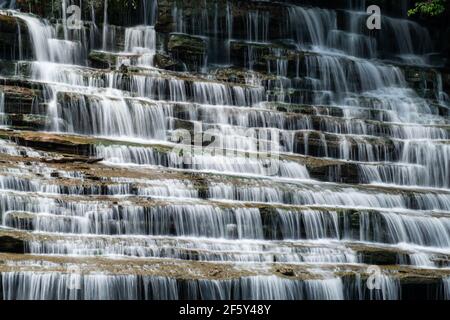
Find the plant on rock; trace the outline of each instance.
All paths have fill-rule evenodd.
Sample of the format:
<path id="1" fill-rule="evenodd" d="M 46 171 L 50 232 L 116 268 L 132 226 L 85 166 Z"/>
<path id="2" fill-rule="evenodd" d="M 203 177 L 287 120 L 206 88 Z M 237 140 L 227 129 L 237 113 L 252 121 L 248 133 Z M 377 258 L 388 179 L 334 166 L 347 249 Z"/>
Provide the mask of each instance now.
<path id="1" fill-rule="evenodd" d="M 436 16 L 440 15 L 445 12 L 446 8 L 447 2 L 446 0 L 426 0 L 428 1 L 424 1 L 416 2 L 415 7 L 409 10 L 408 13 L 409 16 L 420 14 L 430 16 Z"/>

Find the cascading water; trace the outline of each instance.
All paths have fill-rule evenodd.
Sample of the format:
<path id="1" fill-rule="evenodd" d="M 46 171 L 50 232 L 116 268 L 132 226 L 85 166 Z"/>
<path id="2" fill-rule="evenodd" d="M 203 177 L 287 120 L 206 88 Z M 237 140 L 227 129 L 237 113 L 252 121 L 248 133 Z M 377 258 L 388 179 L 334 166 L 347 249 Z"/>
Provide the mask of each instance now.
<path id="1" fill-rule="evenodd" d="M 15 0 L 2 0 L 0 3 L 0 8 L 3 9 L 14 9 L 16 5 L 15 4 Z"/>
<path id="2" fill-rule="evenodd" d="M 4 125 L 7 124 L 7 120 L 5 110 L 5 97 L 4 93 L 0 91 L 0 125 Z"/>
<path id="3" fill-rule="evenodd" d="M 399 299 L 417 294 L 434 299 L 449 299 L 450 215 L 450 126 L 445 78 L 426 58 L 433 48 L 428 29 L 404 18 L 382 17 L 387 40 L 366 30 L 365 4 L 350 2 L 340 10 L 284 2 L 250 1 L 242 8 L 231 0 L 200 1 L 196 10 L 179 1 L 138 0 L 139 25 L 118 25 L 115 3 L 105 0 L 101 8 L 83 2 L 84 16 L 91 17 L 78 32 L 22 11 L 0 10 L 3 19 L 11 19 L 21 61 L 7 61 L 15 67 L 0 69 L 0 152 L 0 238 L 21 241 L 23 251 L 0 244 L 0 298 L 9 299 Z M 379 289 L 370 289 L 367 284 L 371 264 L 380 266 Z M 34 61 L 22 61 L 29 48 Z M 96 14 L 103 14 L 103 25 L 95 20 Z M 423 291 L 422 278 L 430 285 Z M 84 272 L 75 272 L 82 262 Z M 77 291 L 69 285 L 79 283 Z"/>

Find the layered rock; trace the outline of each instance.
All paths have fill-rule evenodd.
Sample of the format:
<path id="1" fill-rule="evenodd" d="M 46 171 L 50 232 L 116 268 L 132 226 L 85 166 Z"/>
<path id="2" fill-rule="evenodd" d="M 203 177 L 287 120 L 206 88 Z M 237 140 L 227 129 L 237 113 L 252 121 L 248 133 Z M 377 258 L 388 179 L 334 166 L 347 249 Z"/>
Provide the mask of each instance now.
<path id="1" fill-rule="evenodd" d="M 403 19 L 404 7 L 384 1 L 371 1 L 390 11 L 390 17 L 383 17 L 385 40 L 380 33 L 365 30 L 365 8 L 342 1 L 205 1 L 201 0 L 179 1 L 135 1 L 136 7 L 113 0 L 93 2 L 82 9 L 83 26 L 79 31 L 65 28 L 60 3 L 17 1 L 20 10 L 38 13 L 41 17 L 13 11 L 0 11 L 0 44 L 0 282 L 4 299 L 449 299 L 450 197 L 448 75 L 434 54 L 429 31 L 417 23 Z M 379 288 L 371 291 L 366 283 L 373 269 L 379 270 Z M 421 47 L 411 40 L 420 38 Z"/>

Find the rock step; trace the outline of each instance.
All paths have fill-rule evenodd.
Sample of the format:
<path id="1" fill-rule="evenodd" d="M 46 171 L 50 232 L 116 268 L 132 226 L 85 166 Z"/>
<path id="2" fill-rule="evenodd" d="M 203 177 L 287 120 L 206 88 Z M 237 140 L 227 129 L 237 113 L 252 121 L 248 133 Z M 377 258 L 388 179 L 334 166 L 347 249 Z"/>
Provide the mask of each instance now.
<path id="1" fill-rule="evenodd" d="M 278 68 L 277 65 L 280 61 L 286 63 L 285 74 L 280 75 L 295 78 L 306 76 L 313 74 L 321 74 L 313 68 L 318 68 L 318 65 L 308 63 L 308 59 L 326 59 L 340 62 L 340 67 L 345 69 L 352 65 L 360 62 L 357 58 L 349 56 L 337 55 L 331 51 L 327 53 L 301 49 L 301 51 L 294 45 L 283 43 L 282 41 L 266 42 L 257 42 L 233 40 L 230 43 L 230 53 L 233 65 L 241 67 L 248 67 L 248 61 L 242 57 L 251 57 L 254 69 L 261 72 L 277 72 Z M 418 90 L 426 88 L 436 90 L 436 79 L 437 73 L 436 69 L 432 67 L 416 66 L 400 64 L 396 64 L 391 61 L 384 61 L 380 60 L 372 63 L 376 66 L 394 65 L 404 71 L 405 79 L 414 88 Z M 349 79 L 349 84 L 359 85 Z M 348 70 L 355 72 L 354 68 Z M 307 63 L 309 68 L 305 67 Z M 307 71 L 312 73 L 306 74 Z"/>
<path id="2" fill-rule="evenodd" d="M 69 217 L 80 210 L 76 208 L 70 208 L 71 204 L 78 201 L 81 205 L 90 206 L 95 210 L 99 211 L 110 208 L 126 209 L 126 204 L 144 209 L 148 208 L 177 206 L 181 208 L 185 205 L 187 207 L 206 207 L 226 210 L 255 209 L 268 216 L 277 215 L 277 211 L 283 211 L 302 214 L 304 212 L 313 211 L 322 212 L 327 215 L 338 214 L 359 216 L 366 213 L 373 214 L 387 213 L 422 218 L 439 218 L 448 219 L 450 215 L 448 211 L 437 209 L 405 208 L 375 207 L 368 207 L 348 204 L 344 205 L 338 204 L 316 204 L 288 203 L 267 203 L 258 201 L 238 200 L 215 198 L 180 197 L 134 194 L 113 195 L 83 194 L 62 194 L 47 192 L 31 192 L 3 189 L 5 199 L 9 197 L 18 199 L 18 204 L 23 204 L 27 198 L 34 201 L 38 204 L 43 203 L 47 200 L 53 202 L 60 198 L 59 205 L 55 202 L 55 214 Z M 404 191 L 397 194 L 393 192 L 392 195 L 420 196 L 421 192 L 409 191 Z M 449 197 L 449 192 L 434 193 L 435 196 Z M 299 187 L 298 192 L 307 192 L 308 188 Z M 33 209 L 33 216 L 40 212 Z M 370 195 L 368 187 L 365 195 Z M 68 210 L 59 210 L 67 207 Z M 17 216 L 21 216 L 20 210 Z M 23 217 L 29 218 L 27 214 Z M 430 191 L 429 195 L 434 195 Z M 39 205 L 35 208 L 40 209 Z M 423 195 L 427 194 L 423 191 Z"/>
<path id="3" fill-rule="evenodd" d="M 232 150 L 239 148 L 238 141 L 245 141 L 248 145 L 243 144 L 242 151 L 257 152 L 252 150 L 265 150 L 264 146 L 270 144 L 277 145 L 282 159 L 286 159 L 284 153 L 290 153 L 316 158 L 335 159 L 342 164 L 354 167 L 356 163 L 360 165 L 383 166 L 395 166 L 399 167 L 413 165 L 424 165 L 424 160 L 408 156 L 413 152 L 435 147 L 436 153 L 446 158 L 448 140 L 440 139 L 429 140 L 425 138 L 403 139 L 392 138 L 388 135 L 384 136 L 374 136 L 362 134 L 341 134 L 329 133 L 324 130 L 284 130 L 260 128 L 254 128 L 249 130 L 244 127 L 198 123 L 194 121 L 177 120 L 170 122 L 173 129 L 189 130 L 189 140 L 184 135 L 180 142 L 186 144 L 201 144 L 206 147 L 222 146 L 222 148 Z M 294 160 L 296 156 L 291 156 L 289 160 Z M 424 130 L 423 134 L 431 133 Z M 443 137 L 446 137 L 446 133 L 442 132 Z M 198 128 L 202 124 L 203 130 Z"/>
<path id="4" fill-rule="evenodd" d="M 0 130 L 0 138 L 14 141 L 20 145 L 50 152 L 55 151 L 73 156 L 65 159 L 57 155 L 52 156 L 57 160 L 43 161 L 47 165 L 52 162 L 89 162 L 90 157 L 94 156 L 93 160 L 102 159 L 117 161 L 116 156 L 125 157 L 119 161 L 132 162 L 140 164 L 149 164 L 162 165 L 178 169 L 187 170 L 187 174 L 195 174 L 188 165 L 175 165 L 169 157 L 174 147 L 166 144 L 141 144 L 80 136 L 36 132 Z M 279 154 L 280 165 L 291 163 L 306 167 L 311 178 L 327 181 L 332 181 L 359 184 L 365 176 L 364 165 L 388 167 L 390 163 L 363 163 L 331 160 L 290 154 Z M 233 156 L 240 155 L 247 157 L 251 156 L 252 152 L 233 152 Z M 245 177 L 245 173 L 233 172 L 227 172 L 227 176 L 241 176 Z M 195 153 L 197 149 L 189 147 L 181 150 Z M 392 186 L 388 189 L 402 189 L 402 186 Z M 80 160 L 70 160 L 74 157 L 85 157 Z M 203 173 L 207 176 L 214 176 L 214 173 Z M 294 180 L 284 179 L 285 182 L 290 181 L 294 184 Z M 405 190 L 415 190 L 409 187 Z M 263 154 L 261 159 L 265 159 Z M 78 167 L 73 169 L 83 169 Z M 391 164 L 397 166 L 398 164 Z"/>
<path id="5" fill-rule="evenodd" d="M 302 265 L 269 263 L 262 268 L 250 268 L 228 263 L 219 263 L 188 261 L 184 261 L 176 259 L 112 259 L 101 257 L 77 257 L 42 255 L 5 254 L 0 252 L 0 261 L 10 262 L 0 268 L 1 272 L 10 272 L 19 264 L 25 265 L 20 271 L 40 270 L 44 272 L 69 272 L 70 265 L 83 264 L 82 274 L 88 274 L 96 271 L 102 271 L 108 274 L 116 275 L 125 274 L 139 275 L 166 276 L 176 279 L 210 279 L 223 280 L 241 276 L 270 275 L 275 275 L 293 280 L 323 279 L 323 274 L 314 272 L 315 265 L 306 264 Z M 400 281 L 411 282 L 418 278 L 424 281 L 435 281 L 450 275 L 450 271 L 446 269 L 425 269 L 408 266 L 389 266 L 381 267 L 382 272 L 397 277 Z M 360 272 L 363 278 L 368 277 L 367 265 L 323 265 L 320 269 L 333 273 L 337 276 Z M 22 262 L 35 262 L 38 267 L 34 267 L 31 263 L 27 266 Z M 290 268 L 292 272 L 287 273 L 282 270 Z"/>
<path id="6" fill-rule="evenodd" d="M 53 63 L 52 67 L 57 68 L 59 80 L 63 82 L 67 81 L 63 75 L 71 69 L 83 78 L 86 86 L 94 84 L 103 87 L 108 85 L 107 76 L 113 76 L 116 80 L 114 86 L 122 90 L 130 91 L 135 94 L 163 100 L 185 100 L 203 103 L 235 104 L 248 103 L 252 104 L 261 100 L 259 88 L 236 82 L 224 82 L 221 73 L 216 73 L 215 77 L 222 81 L 217 82 L 204 78 L 196 78 L 190 75 L 179 73 L 143 70 L 130 71 L 126 73 L 118 72 L 106 73 L 102 71 L 77 67 L 66 68 Z M 396 118 L 395 113 L 391 111 L 372 109 L 379 104 L 376 98 L 368 97 L 357 97 L 361 104 L 367 103 L 370 110 L 363 110 L 359 107 L 346 107 L 346 112 L 354 118 L 369 119 L 384 121 L 391 121 L 392 117 Z M 25 80 L 4 78 L 1 83 L 10 87 L 17 86 L 24 88 L 43 86 L 37 82 Z M 300 102 L 312 103 L 312 100 L 301 101 L 304 97 L 313 96 L 321 93 L 310 90 L 289 90 L 291 96 L 299 94 Z M 31 102 L 21 98 L 18 108 L 15 101 L 14 92 L 11 92 L 11 107 L 14 108 L 14 113 L 18 113 L 17 109 L 23 104 L 31 110 Z M 280 111 L 284 111 L 290 105 L 273 102 L 265 105 L 272 106 Z M 290 108 L 292 113 L 311 113 L 306 110 L 295 106 Z M 213 94 L 206 94 L 201 87 L 202 85 L 209 90 L 218 90 Z M 15 96 L 19 96 L 23 93 L 17 87 Z M 329 106 L 322 106 L 328 110 L 335 108 Z M 34 105 L 35 109 L 43 103 Z M 37 96 L 38 102 L 43 99 Z M 272 93 L 268 91 L 270 100 Z M 329 114 L 335 116 L 336 112 Z M 442 118 L 436 119 L 442 122 Z M 154 89 L 145 88 L 149 86 Z M 339 111 L 338 116 L 343 113 Z M 195 88 L 191 87 L 196 83 Z M 240 96 L 245 95 L 245 99 Z"/>
<path id="7" fill-rule="evenodd" d="M 272 112 L 259 109 L 224 108 L 220 111 L 229 113 L 231 122 L 234 113 L 247 114 L 249 118 L 255 116 L 260 119 L 248 125 L 257 128 L 261 125 L 285 128 L 291 130 L 306 128 L 330 133 L 337 132 L 347 134 L 370 134 L 383 137 L 396 136 L 400 138 L 408 138 L 414 134 L 420 133 L 419 137 L 439 139 L 448 137 L 450 130 L 449 125 L 429 125 L 421 126 L 413 124 L 403 124 L 354 119 L 341 119 L 337 117 L 321 115 L 306 115 L 295 113 Z M 24 95 L 20 87 L 4 86 L 0 88 L 5 93 L 6 101 L 6 113 L 10 113 L 8 121 L 11 126 L 34 129 L 42 129 L 50 126 L 51 120 L 43 117 L 29 114 L 46 114 L 46 105 L 36 103 L 38 97 L 32 90 Z M 214 115 L 207 108 L 197 105 L 179 104 L 175 105 L 167 104 L 167 108 L 173 109 L 174 115 L 180 119 L 189 119 L 193 109 L 197 111 L 196 121 L 202 120 L 208 127 L 208 123 L 214 123 L 220 119 L 214 119 Z M 76 105 L 80 101 L 85 101 L 91 99 L 88 95 L 82 95 L 74 93 L 59 92 L 58 97 L 64 107 Z M 175 129 L 193 129 L 196 125 L 180 122 L 175 122 Z M 153 105 L 149 102 L 149 106 Z"/>
<path id="8" fill-rule="evenodd" d="M 106 72 L 87 68 L 60 66 L 53 64 L 52 68 L 58 68 L 58 81 L 66 82 L 65 74 L 71 69 L 83 78 L 86 86 L 93 84 L 103 87 L 108 85 L 106 78 L 111 76 L 115 78 L 114 86 L 122 90 L 130 91 L 135 94 L 162 100 L 185 100 L 203 103 L 234 104 L 253 104 L 263 100 L 261 90 L 253 85 L 243 84 L 235 78 L 231 79 L 238 82 L 223 81 L 222 73 L 215 73 L 215 77 L 219 82 L 203 77 L 197 77 L 183 73 L 166 72 L 151 70 L 142 70 L 131 66 L 127 72 Z M 392 121 L 392 117 L 397 118 L 395 112 L 382 110 L 366 111 L 362 115 L 360 108 L 352 108 L 346 110 L 358 118 L 373 117 L 377 120 L 386 121 Z M 314 103 L 314 96 L 328 93 L 302 89 L 303 90 L 291 90 L 281 93 L 291 95 L 290 101 L 305 103 Z M 375 97 L 354 97 L 373 110 L 379 103 Z M 449 109 L 431 102 L 430 108 L 436 109 L 435 113 L 439 115 L 440 111 Z M 11 80 L 5 79 L 4 84 L 19 85 L 20 80 Z M 269 90 L 268 95 L 269 100 L 273 99 L 278 100 L 275 93 Z M 208 95 L 204 90 L 216 92 Z M 24 83 L 23 87 L 30 87 L 29 83 Z M 45 64 L 41 68 L 49 68 Z M 442 118 L 435 120 L 442 122 Z M 26 64 L 21 63 L 25 69 Z"/>
<path id="9" fill-rule="evenodd" d="M 19 19 L 11 15 L 6 12 L 2 11 L 0 14 L 0 59 L 14 60 L 17 59 L 27 59 L 33 56 L 31 43 L 29 38 L 28 29 L 25 23 Z M 19 43 L 19 34 L 22 41 L 20 46 Z"/>
<path id="10" fill-rule="evenodd" d="M 136 95 L 161 100 L 172 100 L 193 101 L 201 103 L 240 105 L 250 105 L 263 101 L 264 88 L 256 85 L 222 80 L 211 75 L 204 75 L 181 72 L 176 72 L 167 70 L 142 68 L 135 66 L 124 66 L 117 70 L 102 70 L 84 67 L 43 62 L 17 62 L 20 66 L 19 71 L 20 78 L 3 78 L 0 83 L 4 85 L 17 85 L 22 82 L 24 87 L 30 87 L 31 84 L 40 82 L 25 79 L 31 76 L 33 69 L 35 74 L 45 73 L 44 79 L 66 86 L 73 92 L 73 85 L 89 87 L 89 92 L 93 92 L 93 88 L 107 88 L 112 84 L 113 88 Z M 100 53 L 96 55 L 98 60 L 102 57 Z M 102 56 L 109 54 L 101 52 Z M 108 58 L 105 63 L 112 60 Z M 110 81 L 111 77 L 114 81 Z"/>
<path id="11" fill-rule="evenodd" d="M 5 253 L 54 254 L 90 256 L 128 256 L 162 258 L 174 258 L 193 261 L 209 261 L 254 262 L 258 263 L 273 262 L 289 262 L 293 264 L 313 262 L 322 263 L 334 262 L 336 264 L 357 261 L 364 264 L 381 265 L 396 265 L 402 260 L 402 264 L 414 264 L 414 255 L 421 254 L 429 257 L 431 262 L 440 267 L 447 267 L 450 262 L 450 254 L 442 252 L 425 251 L 423 247 L 406 249 L 395 246 L 383 246 L 375 244 L 337 241 L 287 241 L 240 241 L 200 239 L 196 240 L 191 238 L 120 236 L 70 235 L 46 233 L 31 233 L 24 231 L 6 229 L 0 231 L 0 237 L 1 241 L 0 252 Z"/>
<path id="12" fill-rule="evenodd" d="M 369 122 L 373 121 L 390 124 L 391 122 L 396 125 L 417 125 L 414 123 L 400 123 L 392 120 L 398 116 L 397 112 L 389 110 L 377 109 L 374 107 L 381 102 L 376 97 L 358 96 L 353 97 L 357 102 L 357 106 L 352 104 L 339 106 L 340 105 L 316 105 L 300 104 L 277 102 L 264 102 L 259 105 L 262 107 L 275 111 L 293 113 L 298 113 L 307 115 L 324 116 L 331 116 L 337 118 L 341 118 L 358 119 Z M 435 116 L 434 120 L 445 127 L 450 124 L 445 118 Z M 425 116 L 430 117 L 430 114 L 424 113 L 420 113 L 411 111 L 412 114 L 425 118 Z M 426 127 L 431 126 L 439 126 L 439 124 L 429 124 L 425 123 L 416 123 Z M 439 108 L 445 108 L 445 106 L 439 106 Z"/>
<path id="13" fill-rule="evenodd" d="M 403 242 L 425 246 L 446 248 L 450 246 L 448 222 L 450 216 L 448 212 L 437 212 L 395 209 L 349 208 L 326 206 L 308 206 L 205 200 L 139 197 L 126 196 L 70 196 L 16 193 L 5 190 L 0 198 L 4 207 L 2 217 L 4 226 L 24 230 L 65 233 L 119 235 L 191 236 L 213 238 L 275 240 L 302 239 L 347 239 L 392 244 Z"/>
<path id="14" fill-rule="evenodd" d="M 229 135 L 238 135 L 252 132 L 257 133 L 271 132 L 278 133 L 282 136 L 293 137 L 296 131 L 301 130 L 318 131 L 322 133 L 345 135 L 351 138 L 354 137 L 363 139 L 369 137 L 376 138 L 374 137 L 391 138 L 397 140 L 416 140 L 420 139 L 439 140 L 448 140 L 450 137 L 450 125 L 434 125 L 424 126 L 417 124 L 402 124 L 355 119 L 353 118 L 345 119 L 329 116 L 321 115 L 317 116 L 313 115 L 298 115 L 269 113 L 266 121 L 262 120 L 264 117 L 264 112 L 256 109 L 239 112 L 242 115 L 248 114 L 248 117 L 255 115 L 260 114 L 262 119 L 254 123 L 250 123 L 248 127 L 233 124 L 232 112 L 229 113 L 230 120 L 226 123 L 220 120 L 220 114 L 217 119 L 211 119 L 211 114 L 204 114 L 200 108 L 197 120 L 187 120 L 191 116 L 185 112 L 181 113 L 183 108 L 176 107 L 176 113 L 173 121 L 170 126 L 174 129 L 185 129 L 192 132 L 199 131 L 199 127 L 205 130 L 214 129 Z M 269 120 L 278 118 L 280 120 L 278 124 Z M 269 126 L 257 126 L 261 124 Z"/>
<path id="15" fill-rule="evenodd" d="M 408 297 L 413 292 L 417 296 L 430 298 L 429 289 L 435 289 L 433 298 L 442 298 L 442 280 L 448 276 L 448 271 L 420 269 L 408 267 L 398 267 L 396 272 L 389 267 L 381 268 L 382 274 L 394 283 L 392 287 L 385 287 L 375 295 L 363 289 L 363 295 L 357 295 L 358 290 L 350 290 L 353 284 L 360 288 L 366 288 L 363 284 L 368 277 L 367 266 L 324 266 L 321 270 L 330 272 L 328 278 L 316 273 L 307 266 L 283 264 L 268 264 L 266 271 L 220 263 L 188 262 L 166 259 L 162 260 L 154 259 L 125 260 L 121 259 L 52 257 L 44 256 L 1 254 L 0 260 L 9 261 L 0 270 L 2 274 L 2 286 L 8 294 L 5 298 L 17 298 L 26 293 L 9 287 L 14 279 L 21 277 L 27 285 L 33 276 L 30 271 L 36 272 L 34 281 L 44 282 L 41 276 L 52 273 L 62 283 L 69 283 L 63 280 L 71 274 L 79 274 L 87 287 L 94 276 L 101 270 L 103 282 L 110 283 L 111 291 L 103 292 L 101 296 L 111 298 L 121 293 L 115 291 L 117 285 L 127 285 L 128 292 L 134 292 L 132 298 L 153 298 L 162 297 L 174 299 L 200 297 L 199 293 L 207 294 L 210 299 L 224 297 L 241 299 L 246 297 L 238 294 L 240 288 L 249 282 L 258 285 L 267 281 L 281 289 L 280 295 L 271 296 L 268 286 L 260 287 L 256 295 L 274 299 L 296 299 L 307 298 L 311 291 L 302 294 L 301 281 L 326 287 L 330 286 L 336 290 L 334 299 L 353 298 L 381 298 L 385 293 L 385 298 L 395 299 Z M 171 295 L 160 285 L 156 291 L 149 291 L 143 296 L 137 294 L 137 284 L 145 280 L 153 284 L 156 277 L 165 286 L 171 284 L 170 288 L 182 288 L 190 284 L 189 289 L 183 294 L 176 289 Z M 200 279 L 207 285 L 207 291 L 213 283 L 219 288 L 217 295 L 200 289 Z M 224 286 L 229 285 L 229 280 L 237 290 L 224 289 Z M 71 296 L 66 285 L 62 290 L 67 298 Z M 47 298 L 53 297 L 47 291 L 36 293 L 36 295 L 45 294 Z M 82 289 L 78 298 L 85 297 L 86 292 Z M 76 267 L 83 262 L 82 272 Z M 21 265 L 20 271 L 16 271 L 16 263 Z M 359 272 L 361 281 L 354 279 Z M 388 294 L 388 289 L 394 289 L 395 293 Z M 289 295 L 287 291 L 294 288 L 294 292 Z M 47 281 L 48 287 L 53 288 L 52 283 Z M 95 291 L 94 296 L 101 293 Z"/>
<path id="16" fill-rule="evenodd" d="M 26 158 L 16 163 L 17 167 L 9 162 L 17 159 L 13 157 L 2 161 L 6 165 L 0 177 L 2 189 L 21 192 L 29 192 L 31 197 L 36 193 L 53 195 L 77 196 L 96 196 L 103 201 L 114 198 L 100 197 L 113 195 L 133 197 L 134 196 L 164 198 L 175 198 L 210 199 L 211 201 L 232 200 L 241 206 L 243 201 L 259 206 L 267 202 L 275 202 L 288 207 L 298 205 L 313 205 L 320 202 L 326 209 L 338 205 L 350 209 L 354 206 L 369 209 L 377 203 L 380 210 L 391 210 L 396 207 L 424 210 L 437 210 L 436 214 L 443 211 L 450 195 L 442 189 L 417 188 L 387 186 L 322 184 L 315 181 L 297 182 L 282 180 L 226 176 L 209 173 L 184 172 L 156 169 L 123 169 L 94 163 L 89 159 L 74 159 L 70 158 L 66 161 L 47 161 L 37 162 L 32 158 Z M 15 177 L 7 177 L 15 170 L 22 170 L 22 175 Z M 353 201 L 353 197 L 360 197 L 361 201 Z M 48 170 L 42 171 L 43 164 Z M 429 202 L 437 205 L 430 207 Z M 320 209 L 320 204 L 315 206 Z"/>
<path id="17" fill-rule="evenodd" d="M 138 144 L 136 143 L 94 138 L 82 136 L 24 131 L 8 131 L 0 130 L 0 138 L 12 141 L 22 146 L 44 151 L 56 152 L 77 156 L 98 158 L 119 163 L 132 163 L 140 165 L 153 165 L 186 170 L 203 170 L 213 165 L 209 160 L 211 150 L 203 150 L 195 146 L 181 145 L 174 145 L 163 143 Z M 331 160 L 292 154 L 276 154 L 276 158 L 271 155 L 251 151 L 225 150 L 225 154 L 233 154 L 229 166 L 235 166 L 242 162 L 248 163 L 248 167 L 243 168 L 233 167 L 223 172 L 232 175 L 243 175 L 250 173 L 262 172 L 258 164 L 266 159 L 271 161 L 274 172 L 270 167 L 267 172 L 271 175 L 289 178 L 301 174 L 304 179 L 312 178 L 325 181 L 345 183 L 359 183 L 364 173 L 360 168 L 362 163 Z M 322 140 L 317 139 L 317 150 L 320 151 L 323 145 Z M 371 165 L 387 166 L 387 163 L 371 163 Z M 210 158 L 218 161 L 223 158 L 217 155 Z M 310 173 L 305 177 L 303 171 L 303 166 Z M 174 154 L 174 146 L 178 147 Z M 285 172 L 283 170 L 295 170 Z M 315 150 L 310 146 L 310 150 Z M 335 146 L 337 151 L 339 146 Z M 71 161 L 66 159 L 61 161 Z M 311 139 L 307 141 L 316 141 Z"/>

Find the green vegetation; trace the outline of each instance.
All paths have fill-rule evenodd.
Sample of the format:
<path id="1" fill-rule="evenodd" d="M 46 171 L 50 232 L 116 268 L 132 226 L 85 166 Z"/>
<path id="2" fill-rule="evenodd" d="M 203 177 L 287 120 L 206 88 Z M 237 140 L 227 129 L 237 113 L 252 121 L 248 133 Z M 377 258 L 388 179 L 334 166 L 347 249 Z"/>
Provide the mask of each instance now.
<path id="1" fill-rule="evenodd" d="M 414 8 L 409 10 L 408 13 L 409 16 L 420 14 L 430 16 L 437 16 L 442 14 L 446 9 L 446 0 L 426 0 L 428 1 L 424 1 L 416 2 L 416 3 Z"/>

